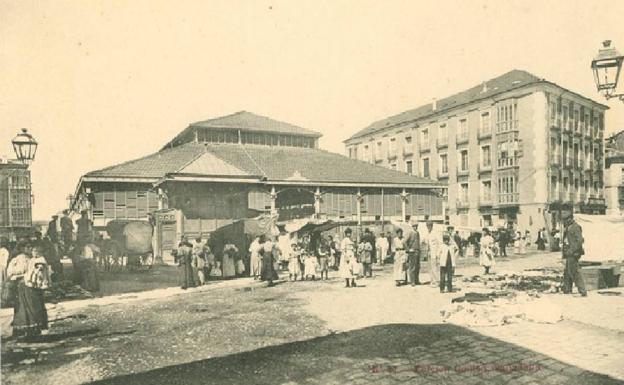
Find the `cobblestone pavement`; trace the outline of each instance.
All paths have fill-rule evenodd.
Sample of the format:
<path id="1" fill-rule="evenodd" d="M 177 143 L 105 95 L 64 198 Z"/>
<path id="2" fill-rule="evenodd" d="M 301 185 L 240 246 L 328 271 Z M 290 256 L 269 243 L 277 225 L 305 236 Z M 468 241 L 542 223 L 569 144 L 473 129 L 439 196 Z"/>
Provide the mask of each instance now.
<path id="1" fill-rule="evenodd" d="M 127 296 L 110 301 L 98 298 L 88 306 L 76 305 L 63 308 L 62 316 L 69 317 L 56 323 L 51 332 L 58 341 L 46 346 L 21 346 L 12 341 L 3 341 L 3 384 L 76 384 L 95 380 L 103 384 L 360 384 L 584 384 L 607 385 L 624 383 L 623 356 L 624 334 L 619 326 L 618 304 L 622 297 L 603 297 L 593 292 L 586 298 L 558 295 L 548 297 L 552 302 L 564 307 L 564 321 L 554 324 L 521 323 L 503 326 L 471 328 L 442 323 L 439 312 L 456 294 L 440 294 L 436 288 L 425 285 L 414 287 L 395 287 L 391 277 L 391 266 L 375 270 L 376 278 L 358 280 L 358 288 L 346 289 L 336 275 L 328 281 L 282 283 L 274 288 L 244 280 L 184 292 L 173 290 L 165 296 L 147 293 L 140 300 Z M 556 254 L 544 254 L 498 262 L 497 271 L 557 265 L 559 260 Z M 456 274 L 469 275 L 482 271 L 478 266 L 461 266 Z M 585 308 L 601 313 L 603 317 L 580 316 Z M 79 311 L 89 316 L 84 319 L 71 317 Z M 426 269 L 421 276 L 422 282 L 428 279 Z M 612 321 L 593 322 L 606 317 Z"/>

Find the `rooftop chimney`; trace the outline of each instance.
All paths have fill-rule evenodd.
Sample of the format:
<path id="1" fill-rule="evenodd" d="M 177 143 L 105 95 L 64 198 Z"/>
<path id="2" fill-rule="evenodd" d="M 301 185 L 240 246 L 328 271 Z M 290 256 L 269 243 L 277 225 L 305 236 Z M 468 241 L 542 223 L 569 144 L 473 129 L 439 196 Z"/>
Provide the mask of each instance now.
<path id="1" fill-rule="evenodd" d="M 432 110 L 435 111 L 437 110 L 437 99 L 435 98 L 433 98 L 432 103 Z"/>
<path id="2" fill-rule="evenodd" d="M 481 93 L 486 93 L 488 90 L 487 83 L 485 82 L 483 82 L 483 87 Z"/>

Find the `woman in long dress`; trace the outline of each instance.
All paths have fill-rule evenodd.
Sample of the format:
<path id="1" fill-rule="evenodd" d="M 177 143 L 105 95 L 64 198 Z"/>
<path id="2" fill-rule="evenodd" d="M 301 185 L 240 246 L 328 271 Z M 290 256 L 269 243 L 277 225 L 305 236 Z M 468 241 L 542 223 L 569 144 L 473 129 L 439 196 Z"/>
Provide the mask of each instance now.
<path id="1" fill-rule="evenodd" d="M 42 330 L 48 329 L 48 315 L 45 306 L 43 290 L 49 288 L 49 272 L 47 263 L 45 259 L 40 253 L 40 248 L 34 248 L 32 258 L 25 253 L 20 254 L 9 264 L 8 271 L 9 279 L 18 280 L 17 303 L 14 309 L 14 317 L 12 323 L 14 336 L 30 338 L 40 335 Z"/>
<path id="2" fill-rule="evenodd" d="M 493 250 L 494 240 L 491 235 L 488 229 L 484 227 L 480 242 L 480 265 L 484 267 L 485 271 L 485 274 L 489 274 L 490 268 L 495 265 L 494 253 Z"/>
<path id="3" fill-rule="evenodd" d="M 394 254 L 393 277 L 396 283 L 396 287 L 407 282 L 407 255 L 405 251 L 405 247 L 404 243 L 403 232 L 400 228 L 396 232 L 397 236 L 393 239 L 392 243 L 392 247 Z"/>
<path id="4" fill-rule="evenodd" d="M 261 281 L 267 281 L 269 287 L 273 286 L 273 280 L 277 280 L 278 276 L 274 268 L 273 242 L 270 240 L 264 240 L 264 236 L 261 236 L 259 241 L 262 246 L 261 248 L 260 255 L 262 264 L 261 269 Z"/>
<path id="5" fill-rule="evenodd" d="M 262 260 L 260 254 L 262 247 L 262 245 L 260 241 L 260 237 L 256 237 L 249 247 L 250 257 L 250 276 L 254 277 L 255 280 L 260 278 L 261 272 Z"/>
<path id="6" fill-rule="evenodd" d="M 293 243 L 290 247 L 291 247 L 291 251 L 289 260 L 288 264 L 289 278 L 292 281 L 296 281 L 298 276 L 301 276 L 302 274 L 300 266 L 300 256 L 301 252 L 297 244 Z"/>
<path id="7" fill-rule="evenodd" d="M 346 287 L 357 287 L 355 280 L 357 276 L 357 272 L 353 272 L 357 265 L 357 261 L 355 255 L 355 245 L 351 238 L 352 232 L 350 228 L 345 229 L 345 236 L 340 245 L 341 252 L 340 267 L 339 269 L 341 277 L 345 279 Z"/>
<path id="8" fill-rule="evenodd" d="M 222 259 L 222 274 L 223 278 L 227 278 L 234 277 L 236 273 L 235 261 L 238 250 L 235 245 L 231 244 L 226 244 L 224 247 Z"/>
<path id="9" fill-rule="evenodd" d="M 176 258 L 178 263 L 179 277 L 179 283 L 182 289 L 186 289 L 190 287 L 195 287 L 195 281 L 193 273 L 192 264 L 192 245 L 184 238 L 179 244 L 176 253 Z"/>

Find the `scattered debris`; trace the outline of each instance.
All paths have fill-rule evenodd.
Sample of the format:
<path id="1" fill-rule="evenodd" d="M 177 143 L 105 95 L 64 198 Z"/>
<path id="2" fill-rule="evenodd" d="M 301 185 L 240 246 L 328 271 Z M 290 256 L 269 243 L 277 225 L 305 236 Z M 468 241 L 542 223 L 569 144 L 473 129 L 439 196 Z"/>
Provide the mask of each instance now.
<path id="1" fill-rule="evenodd" d="M 494 326 L 526 321 L 542 323 L 556 323 L 562 319 L 562 312 L 557 306 L 536 294 L 517 291 L 494 291 L 486 293 L 468 293 L 464 296 L 453 299 L 451 304 L 441 311 L 443 321 L 464 326 Z"/>
<path id="2" fill-rule="evenodd" d="M 90 346 L 88 347 L 83 347 L 72 350 L 64 354 L 67 355 L 74 355 L 83 354 L 91 352 L 95 350 L 95 347 Z"/>
<path id="3" fill-rule="evenodd" d="M 526 270 L 521 273 L 511 272 L 500 272 L 496 274 L 468 276 L 463 279 L 464 284 L 469 287 L 479 287 L 498 290 L 513 290 L 530 292 L 549 293 L 556 293 L 561 291 L 562 274 L 559 270 L 553 269 L 533 269 Z"/>
<path id="4" fill-rule="evenodd" d="M 610 291 L 598 291 L 599 294 L 611 296 L 618 296 L 622 295 L 622 292 Z"/>

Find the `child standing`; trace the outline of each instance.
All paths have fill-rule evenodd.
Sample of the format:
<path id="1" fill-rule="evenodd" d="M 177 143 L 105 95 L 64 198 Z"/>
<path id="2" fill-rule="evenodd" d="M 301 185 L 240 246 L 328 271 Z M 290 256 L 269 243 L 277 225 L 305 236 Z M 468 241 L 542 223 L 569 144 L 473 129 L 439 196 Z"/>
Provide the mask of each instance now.
<path id="1" fill-rule="evenodd" d="M 315 280 L 315 277 L 318 264 L 317 258 L 315 255 L 311 254 L 307 254 L 305 257 L 305 268 L 304 279 L 308 280 L 306 279 L 311 276 L 312 280 Z"/>
<path id="2" fill-rule="evenodd" d="M 328 279 L 329 259 L 330 249 L 329 245 L 326 239 L 322 238 L 319 245 L 318 250 L 318 256 L 320 275 L 320 279 L 323 280 L 324 275 L 326 280 Z"/>

